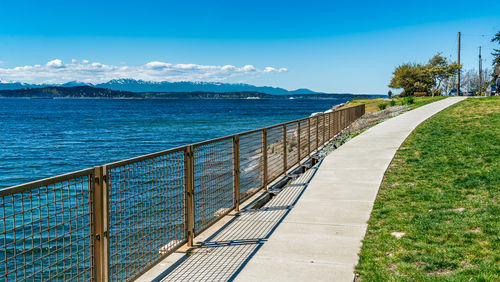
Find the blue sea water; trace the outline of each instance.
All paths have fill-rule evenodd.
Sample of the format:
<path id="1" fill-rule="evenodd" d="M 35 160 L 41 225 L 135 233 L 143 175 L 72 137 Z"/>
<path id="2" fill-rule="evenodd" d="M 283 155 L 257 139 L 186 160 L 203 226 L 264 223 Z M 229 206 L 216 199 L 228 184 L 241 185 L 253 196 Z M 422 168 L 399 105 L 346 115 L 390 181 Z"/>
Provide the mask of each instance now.
<path id="1" fill-rule="evenodd" d="M 139 100 L 85 99 L 0 99 L 0 189 L 39 179 L 205 140 L 263 127 L 308 116 L 314 112 L 324 111 L 340 103 L 346 102 L 348 98 L 340 97 L 336 99 L 262 99 Z M 70 183 L 63 182 L 22 192 L 0 198 L 0 249 L 0 280 L 67 280 L 78 276 L 80 280 L 90 280 L 93 243 L 88 182 L 83 178 Z M 110 280 L 124 280 L 158 257 L 158 248 L 166 244 L 179 242 L 185 238 L 183 167 L 167 161 L 144 164 L 151 173 L 147 174 L 141 168 L 127 167 L 109 171 L 109 218 Z M 215 219 L 218 209 L 232 207 L 232 184 L 227 181 L 232 179 L 232 168 L 229 155 L 206 163 L 203 158 L 212 158 L 211 154 L 232 149 L 232 143 L 218 144 L 217 150 L 198 151 L 200 159 L 195 174 L 198 184 L 211 184 L 196 186 L 195 209 L 195 231 L 200 230 Z M 251 172 L 252 161 L 247 161 L 240 177 L 240 181 L 260 184 L 260 179 L 253 179 Z M 157 182 L 151 180 L 151 175 L 164 176 Z M 254 149 L 246 148 L 247 155 Z M 130 248 L 142 242 L 141 247 Z"/>
<path id="2" fill-rule="evenodd" d="M 148 100 L 102 99 L 0 99 L 0 189 L 19 184 L 111 162 L 171 148 L 191 143 L 263 127 L 308 116 L 313 112 L 324 111 L 335 105 L 348 101 L 349 97 L 335 99 L 208 99 L 192 100 L 182 99 Z"/>

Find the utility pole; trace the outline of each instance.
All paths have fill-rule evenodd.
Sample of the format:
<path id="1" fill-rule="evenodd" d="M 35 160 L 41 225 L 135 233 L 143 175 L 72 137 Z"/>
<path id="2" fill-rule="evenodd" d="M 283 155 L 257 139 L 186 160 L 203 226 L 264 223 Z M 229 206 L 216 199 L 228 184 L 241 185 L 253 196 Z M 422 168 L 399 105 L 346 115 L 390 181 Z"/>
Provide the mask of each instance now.
<path id="1" fill-rule="evenodd" d="M 481 50 L 481 46 L 479 46 L 479 85 L 478 89 L 479 91 L 479 95 L 481 95 L 482 85 L 482 63 Z"/>
<path id="2" fill-rule="evenodd" d="M 461 40 L 461 32 L 458 32 L 458 39 L 457 62 L 460 67 L 460 51 L 461 47 L 460 48 Z M 460 82 L 461 74 L 461 69 L 459 68 L 458 72 L 457 87 L 457 96 L 460 96 L 460 88 L 461 80 Z"/>

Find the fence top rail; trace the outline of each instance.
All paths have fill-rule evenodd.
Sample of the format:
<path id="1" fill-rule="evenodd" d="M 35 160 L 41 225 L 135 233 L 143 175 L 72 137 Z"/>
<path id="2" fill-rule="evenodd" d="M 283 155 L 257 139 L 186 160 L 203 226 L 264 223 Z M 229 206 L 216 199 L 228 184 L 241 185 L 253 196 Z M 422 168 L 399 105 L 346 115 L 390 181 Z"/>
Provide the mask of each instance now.
<path id="1" fill-rule="evenodd" d="M 321 113 L 311 117 L 308 117 L 294 120 L 281 123 L 257 129 L 242 132 L 231 135 L 224 136 L 195 143 L 188 145 L 192 145 L 193 147 L 197 147 L 208 144 L 220 141 L 225 139 L 229 139 L 238 136 L 246 135 L 260 131 L 272 129 L 277 127 L 281 127 L 281 126 L 299 122 L 312 118 L 313 118 L 319 115 L 325 115 L 325 113 Z"/>
<path id="2" fill-rule="evenodd" d="M 110 169 L 145 160 L 181 151 L 185 151 L 188 146 L 197 147 L 227 139 L 233 138 L 236 136 L 240 136 L 271 129 L 282 126 L 300 122 L 316 118 L 317 119 L 321 116 L 329 114 L 322 112 L 311 116 L 281 123 L 261 128 L 238 133 L 231 135 L 216 138 L 195 143 L 185 145 L 166 150 L 155 152 L 148 154 L 114 162 L 102 165 L 109 169 Z M 93 174 L 93 168 L 89 168 L 81 170 L 30 182 L 1 189 L 0 190 L 0 196 L 4 196 L 24 191 L 38 187 L 44 186 L 86 175 Z M 332 112 L 339 112 L 364 106 L 364 103 L 356 106 L 337 109 Z"/>
<path id="3" fill-rule="evenodd" d="M 258 132 L 262 132 L 261 133 L 263 132 L 263 128 L 261 128 L 257 129 L 251 130 L 236 134 L 237 135 L 241 136 L 239 137 L 251 134 Z"/>
<path id="4" fill-rule="evenodd" d="M 236 136 L 241 134 L 235 134 L 233 135 L 229 135 L 212 139 L 198 142 L 191 144 L 190 145 L 194 148 L 209 144 L 218 142 L 220 141 L 232 139 L 235 135 Z"/>
<path id="5" fill-rule="evenodd" d="M 294 120 L 281 123 L 273 125 L 264 128 L 267 129 L 273 128 L 277 127 L 290 124 L 299 122 L 307 120 L 314 117 L 315 116 L 312 116 L 304 118 Z M 317 114 L 320 115 L 325 115 L 325 113 L 320 113 L 322 114 Z M 263 127 L 262 129 L 264 129 Z"/>
<path id="6" fill-rule="evenodd" d="M 60 175 L 46 178 L 22 184 L 4 188 L 0 190 L 0 197 L 6 196 L 22 192 L 36 188 L 45 186 L 65 181 L 84 176 L 93 175 L 94 171 L 92 167 L 85 169 Z"/>
<path id="7" fill-rule="evenodd" d="M 361 105 L 351 106 L 344 107 L 334 110 L 337 111 L 342 111 L 353 108 L 359 108 L 364 106 L 366 104 L 359 104 Z"/>
<path id="8" fill-rule="evenodd" d="M 185 151 L 188 145 L 185 145 L 177 147 L 171 149 L 160 151 L 148 154 L 135 157 L 110 163 L 103 165 L 108 169 L 112 169 L 120 166 L 124 166 L 129 164 L 138 162 L 146 160 L 165 155 L 175 153 L 181 151 Z"/>

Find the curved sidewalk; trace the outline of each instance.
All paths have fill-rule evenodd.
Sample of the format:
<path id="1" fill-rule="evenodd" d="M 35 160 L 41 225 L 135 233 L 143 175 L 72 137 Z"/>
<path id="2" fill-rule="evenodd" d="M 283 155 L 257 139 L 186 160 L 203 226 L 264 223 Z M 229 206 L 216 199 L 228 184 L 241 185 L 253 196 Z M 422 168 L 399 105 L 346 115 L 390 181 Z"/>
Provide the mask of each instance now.
<path id="1" fill-rule="evenodd" d="M 362 240 L 367 228 L 367 224 L 377 193 L 385 172 L 398 148 L 413 130 L 423 121 L 447 107 L 464 99 L 460 97 L 452 97 L 429 104 L 395 117 L 375 126 L 349 141 L 326 157 L 298 201 L 261 247 L 244 264 L 236 276 L 235 281 L 354 281 L 354 268 L 357 263 Z"/>
<path id="2" fill-rule="evenodd" d="M 240 212 L 226 217 L 195 238 L 196 247 L 188 252 L 179 251 L 169 256 L 141 277 L 138 281 L 340 281 L 352 281 L 354 277 L 353 271 L 358 259 L 358 254 L 373 204 L 384 174 L 398 148 L 415 127 L 429 117 L 463 98 L 448 98 L 416 109 L 388 120 L 364 132 L 328 155 L 320 164 L 310 169 L 293 181 L 276 196 L 260 208 L 253 208 L 253 203 L 245 203 Z"/>

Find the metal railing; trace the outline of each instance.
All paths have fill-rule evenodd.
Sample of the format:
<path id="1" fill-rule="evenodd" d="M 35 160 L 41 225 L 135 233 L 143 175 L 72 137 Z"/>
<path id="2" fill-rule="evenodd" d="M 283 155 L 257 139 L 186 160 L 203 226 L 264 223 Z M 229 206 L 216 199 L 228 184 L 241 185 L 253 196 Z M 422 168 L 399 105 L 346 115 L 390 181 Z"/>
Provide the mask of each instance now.
<path id="1" fill-rule="evenodd" d="M 193 245 L 194 238 L 230 211 L 239 210 L 240 203 L 281 176 L 309 156 L 364 113 L 364 104 L 268 127 L 172 149 L 7 188 L 0 190 L 0 280 L 80 280 L 84 281 L 133 280 L 184 244 Z"/>

